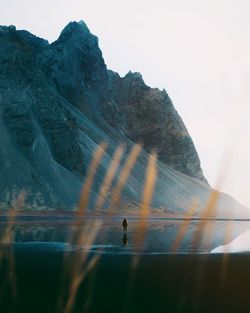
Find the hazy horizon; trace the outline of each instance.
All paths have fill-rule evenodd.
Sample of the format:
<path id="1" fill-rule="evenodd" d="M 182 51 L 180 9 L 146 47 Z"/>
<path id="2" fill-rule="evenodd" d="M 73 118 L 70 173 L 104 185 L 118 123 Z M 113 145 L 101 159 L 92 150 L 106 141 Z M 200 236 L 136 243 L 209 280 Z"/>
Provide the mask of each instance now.
<path id="1" fill-rule="evenodd" d="M 183 119 L 194 142 L 201 160 L 201 165 L 205 175 L 214 188 L 221 174 L 224 178 L 219 184 L 219 189 L 231 195 L 250 208 L 250 196 L 247 189 L 250 175 L 250 148 L 247 141 L 250 134 L 249 114 L 250 84 L 250 2 L 243 0 L 217 0 L 205 1 L 191 0 L 188 4 L 182 0 L 132 1 L 109 0 L 104 2 L 95 0 L 87 1 L 73 0 L 69 2 L 64 0 L 46 1 L 36 3 L 30 0 L 1 0 L 0 25 L 14 25 L 19 29 L 25 29 L 50 41 L 54 41 L 68 22 L 84 20 L 92 33 L 98 36 L 100 45 L 107 67 L 124 75 L 130 70 L 141 73 L 146 83 L 152 87 L 164 88 L 170 96 L 176 109 Z"/>

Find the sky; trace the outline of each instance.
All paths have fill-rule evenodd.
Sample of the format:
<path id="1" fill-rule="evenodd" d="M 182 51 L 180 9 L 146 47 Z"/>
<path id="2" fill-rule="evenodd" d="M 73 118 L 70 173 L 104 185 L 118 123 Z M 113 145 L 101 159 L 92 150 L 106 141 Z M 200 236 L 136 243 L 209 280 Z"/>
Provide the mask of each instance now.
<path id="1" fill-rule="evenodd" d="M 98 36 L 101 49 L 108 68 L 118 72 L 123 76 L 129 71 L 140 72 L 148 86 L 166 89 L 189 131 L 201 160 L 201 165 L 205 175 L 212 186 L 231 195 L 244 205 L 250 207 L 250 67 L 250 0 L 244 0 L 102 0 L 45 0 L 41 1 L 27 0 L 0 0 L 0 25 L 14 25 L 19 29 L 25 29 L 52 42 L 57 38 L 68 22 L 84 20 L 93 34 Z"/>

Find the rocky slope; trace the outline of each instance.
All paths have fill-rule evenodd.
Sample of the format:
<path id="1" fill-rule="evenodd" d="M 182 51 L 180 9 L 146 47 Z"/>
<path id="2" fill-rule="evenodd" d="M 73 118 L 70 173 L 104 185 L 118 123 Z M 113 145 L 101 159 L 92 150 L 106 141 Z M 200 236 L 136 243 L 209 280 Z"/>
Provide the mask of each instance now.
<path id="1" fill-rule="evenodd" d="M 155 194 L 153 200 L 153 206 L 163 209 L 184 210 L 191 205 L 194 199 L 198 199 L 199 207 L 203 206 L 211 191 L 202 172 L 198 155 L 186 128 L 166 92 L 146 86 L 140 74 L 130 72 L 123 78 L 116 73 L 107 70 L 96 36 L 92 35 L 84 22 L 70 22 L 56 41 L 51 44 L 25 31 L 17 31 L 14 26 L 0 28 L 0 153 L 0 200 L 3 206 L 9 205 L 21 190 L 27 191 L 27 206 L 33 208 L 72 208 L 76 205 L 82 185 L 86 176 L 86 171 L 96 148 L 104 141 L 109 144 L 97 173 L 92 190 L 89 207 L 93 207 L 95 199 L 108 167 L 119 144 L 125 145 L 126 151 L 114 181 L 118 179 L 122 164 L 135 143 L 141 143 L 144 149 L 133 170 L 123 191 L 123 201 L 136 203 L 140 201 L 148 155 L 153 150 L 158 152 L 158 176 Z M 242 208 L 226 196 L 222 196 L 218 208 L 223 208 L 227 204 L 238 209 Z"/>
<path id="2" fill-rule="evenodd" d="M 206 182 L 201 169 L 198 155 L 196 151 L 192 140 L 182 120 L 175 109 L 168 95 L 165 90 L 161 91 L 155 88 L 153 89 L 145 85 L 141 75 L 138 73 L 129 72 L 125 77 L 121 78 L 118 74 L 110 72 L 111 82 L 115 96 L 115 101 L 117 104 L 117 121 L 118 129 L 134 142 L 141 143 L 148 152 L 157 151 L 159 160 L 165 164 L 169 165 L 176 170 L 190 176 Z"/>

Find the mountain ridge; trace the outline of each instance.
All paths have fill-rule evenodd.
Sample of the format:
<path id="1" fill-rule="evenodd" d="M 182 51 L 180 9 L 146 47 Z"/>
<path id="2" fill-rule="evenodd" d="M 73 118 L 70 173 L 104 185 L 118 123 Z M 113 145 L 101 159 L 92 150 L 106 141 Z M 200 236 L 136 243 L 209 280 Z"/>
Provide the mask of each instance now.
<path id="1" fill-rule="evenodd" d="M 2 174 L 0 181 L 0 201 L 5 204 L 11 202 L 22 189 L 27 191 L 27 204 L 32 208 L 74 208 L 78 201 L 81 188 L 94 152 L 101 142 L 108 142 L 108 147 L 98 171 L 91 191 L 89 207 L 93 207 L 107 169 L 118 146 L 126 145 L 125 153 L 114 180 L 114 185 L 118 178 L 123 163 L 134 144 L 141 143 L 144 149 L 135 166 L 124 188 L 122 198 L 125 203 L 139 203 L 147 163 L 148 153 L 155 151 L 159 154 L 158 169 L 158 177 L 154 196 L 152 200 L 152 206 L 164 209 L 185 210 L 192 205 L 195 198 L 199 203 L 197 210 L 205 205 L 211 191 L 200 166 L 200 161 L 192 140 L 181 118 L 175 109 L 166 91 L 148 87 L 144 82 L 141 74 L 129 72 L 123 77 L 107 68 L 96 36 L 92 35 L 85 23 L 71 22 L 66 26 L 57 40 L 50 44 L 45 40 L 24 31 L 19 31 L 12 27 L 0 26 L 0 65 L 2 70 L 0 74 L 0 127 L 2 131 L 0 159 Z M 108 207 L 109 198 L 108 194 L 103 207 Z M 241 207 L 232 201 L 232 206 Z"/>

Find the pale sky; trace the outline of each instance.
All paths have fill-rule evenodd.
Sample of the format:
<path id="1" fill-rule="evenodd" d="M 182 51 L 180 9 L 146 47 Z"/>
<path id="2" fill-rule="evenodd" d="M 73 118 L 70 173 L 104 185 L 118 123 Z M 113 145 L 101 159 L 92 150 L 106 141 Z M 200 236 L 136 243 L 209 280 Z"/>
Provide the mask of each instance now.
<path id="1" fill-rule="evenodd" d="M 224 180 L 219 183 L 219 189 L 230 194 L 243 204 L 250 207 L 250 192 L 249 188 L 250 176 L 250 64 L 250 0 L 156 0 L 152 1 L 142 0 L 45 0 L 41 1 L 29 0 L 0 0 L 0 25 L 14 24 L 18 29 L 24 29 L 53 42 L 67 23 L 73 20 L 84 20 L 92 32 L 99 37 L 99 41 L 107 67 L 124 75 L 130 70 L 141 72 L 146 83 L 152 87 L 165 88 L 186 125 L 193 139 L 199 154 L 204 173 L 212 186 L 216 186 L 222 172 Z"/>

